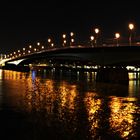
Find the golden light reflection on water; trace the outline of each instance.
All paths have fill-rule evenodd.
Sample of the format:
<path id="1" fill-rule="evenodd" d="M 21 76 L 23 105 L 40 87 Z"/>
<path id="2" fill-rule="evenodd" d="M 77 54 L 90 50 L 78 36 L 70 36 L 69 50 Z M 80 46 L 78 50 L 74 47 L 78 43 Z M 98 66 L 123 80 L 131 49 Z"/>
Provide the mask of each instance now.
<path id="1" fill-rule="evenodd" d="M 133 136 L 133 138 L 136 134 L 134 133 L 136 133 L 134 127 L 135 129 L 136 124 L 135 117 L 134 119 L 134 114 L 137 113 L 138 109 L 138 108 L 135 104 L 136 98 L 124 98 L 112 97 L 109 105 L 111 110 L 110 119 L 109 117 L 110 128 L 113 132 L 114 133 L 118 133 L 121 137 L 126 139 Z"/>
<path id="2" fill-rule="evenodd" d="M 12 79 L 13 80 L 26 79 L 29 74 L 21 72 L 12 71 L 8 70 L 4 71 L 2 70 L 0 73 L 4 73 L 1 75 L 3 75 L 3 79 L 8 79 L 8 80 Z"/>
<path id="3" fill-rule="evenodd" d="M 77 86 L 73 84 L 68 84 L 68 83 L 64 81 L 60 82 L 60 84 L 55 83 L 54 80 L 50 79 L 44 79 L 44 80 L 39 77 L 36 77 L 35 73 L 33 72 L 28 75 L 28 77 L 26 73 L 11 71 L 4 71 L 4 73 L 3 75 L 5 80 L 18 80 L 22 79 L 22 82 L 20 80 L 17 88 L 21 86 L 23 86 L 24 86 L 25 90 L 21 89 L 21 91 L 19 95 L 16 96 L 20 96 L 25 99 L 21 101 L 24 105 L 24 109 L 29 110 L 27 111 L 32 111 L 32 109 L 40 110 L 44 106 L 48 113 L 51 113 L 54 107 L 54 105 L 56 101 L 58 102 L 60 107 L 66 107 L 70 110 L 74 110 L 75 98 L 78 91 L 77 90 Z M 24 83 L 23 85 L 21 84 L 23 82 Z M 11 83 L 14 84 L 14 83 L 15 82 Z M 20 87 L 22 88 L 24 87 Z M 45 107 L 44 105 L 45 103 Z M 15 93 L 16 95 L 16 92 Z"/>
<path id="4" fill-rule="evenodd" d="M 74 110 L 75 98 L 77 94 L 77 89 L 76 85 L 69 85 L 69 84 L 65 82 L 61 82 L 60 85 L 59 89 L 61 94 L 60 95 L 60 101 L 61 107 L 66 107 L 67 106 L 70 110 Z"/>
<path id="5" fill-rule="evenodd" d="M 57 97 L 54 89 L 54 84 L 53 80 L 47 80 L 43 82 L 42 83 L 40 78 L 35 78 L 37 79 L 33 80 L 29 78 L 26 85 L 27 86 L 26 89 L 27 89 L 25 95 L 22 96 L 25 97 L 24 102 L 25 102 L 26 110 L 31 111 L 39 111 L 43 110 L 48 112 L 47 113 L 51 114 L 54 107 L 54 103 Z"/>
<path id="6" fill-rule="evenodd" d="M 60 100 L 56 103 L 58 103 L 58 110 L 59 118 L 64 124 L 65 129 L 69 129 L 69 131 L 74 132 L 76 129 L 76 103 L 75 98 L 76 98 L 78 93 L 77 86 L 72 84 L 73 85 L 66 83 L 68 82 L 63 81 L 61 82 L 60 83 L 60 84 L 58 88 L 59 94 L 58 100 Z"/>
<path id="7" fill-rule="evenodd" d="M 129 89 L 128 93 L 129 91 L 129 96 L 131 97 L 135 96 L 139 96 L 138 92 L 139 94 L 140 92 L 140 73 L 136 72 L 134 73 L 129 73 L 129 86 L 128 91 Z"/>
<path id="8" fill-rule="evenodd" d="M 96 93 L 91 92 L 87 92 L 86 95 L 85 99 L 84 100 L 86 107 L 88 116 L 88 120 L 90 125 L 90 130 L 89 130 L 93 138 L 96 136 L 97 130 L 98 130 L 100 126 L 99 125 L 99 119 L 98 114 L 101 109 L 102 100 L 99 98 L 98 97 Z"/>
<path id="9" fill-rule="evenodd" d="M 122 90 L 119 85 L 116 86 L 108 85 L 112 87 L 110 89 L 107 84 L 103 85 L 102 83 L 98 85 L 94 83 L 92 73 L 87 73 L 86 78 L 90 80 L 84 80 L 76 82 L 72 82 L 60 79 L 58 81 L 50 76 L 43 78 L 36 76 L 36 72 L 29 73 L 25 73 L 10 71 L 2 71 L 1 76 L 5 84 L 7 89 L 3 89 L 5 90 L 9 100 L 8 101 L 18 110 L 24 111 L 28 114 L 32 113 L 36 115 L 36 119 L 44 120 L 41 123 L 47 123 L 47 125 L 51 125 L 53 121 L 56 122 L 61 122 L 65 128 L 65 129 L 70 128 L 69 131 L 74 133 L 81 125 L 86 125 L 82 128 L 87 128 L 93 140 L 103 129 L 110 133 L 118 135 L 123 139 L 127 139 L 131 137 L 135 137 L 137 135 L 135 129 L 138 125 L 137 119 L 140 119 L 134 115 L 136 114 L 139 115 L 140 113 L 140 107 L 138 98 L 122 97 L 117 97 L 119 90 L 122 96 L 122 93 L 127 90 Z M 137 87 L 132 80 L 130 86 L 133 84 L 133 87 L 129 87 L 129 93 L 131 89 L 133 97 L 136 90 L 132 90 Z M 103 123 L 109 126 L 108 128 L 102 127 Z M 115 95 L 111 93 L 115 91 Z M 128 95 L 126 92 L 124 95 Z M 106 117 L 104 122 L 104 117 Z"/>
<path id="10" fill-rule="evenodd" d="M 47 79 L 43 80 L 38 77 L 34 78 L 28 77 L 30 78 L 26 79 L 26 93 L 23 93 L 24 102 L 21 104 L 23 109 L 30 113 L 31 111 L 31 113 L 35 112 L 36 114 L 39 112 L 45 113 L 44 114 L 47 119 L 47 123 L 49 124 L 53 121 L 54 117 L 55 116 L 60 122 L 60 120 L 64 122 L 65 122 L 66 126 L 69 123 L 67 122 L 72 121 L 70 127 L 72 127 L 74 128 L 70 130 L 74 131 L 75 129 L 75 121 L 74 121 L 71 120 L 76 120 L 75 119 L 75 98 L 78 92 L 77 90 L 77 86 L 73 84 L 68 84 L 67 82 L 63 81 L 59 82 L 61 83 L 56 83 L 55 81 L 51 79 Z"/>

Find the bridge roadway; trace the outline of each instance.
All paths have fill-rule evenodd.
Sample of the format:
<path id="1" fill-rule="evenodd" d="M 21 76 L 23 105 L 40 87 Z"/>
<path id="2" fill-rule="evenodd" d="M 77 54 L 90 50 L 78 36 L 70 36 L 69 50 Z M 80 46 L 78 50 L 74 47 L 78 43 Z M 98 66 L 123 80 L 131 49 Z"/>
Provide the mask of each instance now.
<path id="1" fill-rule="evenodd" d="M 30 54 L 6 61 L 7 65 L 9 63 L 15 63 L 13 62 L 18 61 L 20 62 L 16 64 L 24 65 L 25 64 L 33 63 L 37 60 L 40 61 L 44 59 L 48 60 L 67 61 L 73 61 L 88 62 L 92 62 L 93 65 L 107 66 L 108 65 L 118 65 L 125 66 L 129 65 L 134 66 L 139 66 L 140 64 L 140 46 L 132 46 L 106 47 L 101 47 L 95 48 L 79 46 L 81 47 L 74 46 L 76 47 L 57 48 L 55 48 L 38 52 L 31 54 Z"/>

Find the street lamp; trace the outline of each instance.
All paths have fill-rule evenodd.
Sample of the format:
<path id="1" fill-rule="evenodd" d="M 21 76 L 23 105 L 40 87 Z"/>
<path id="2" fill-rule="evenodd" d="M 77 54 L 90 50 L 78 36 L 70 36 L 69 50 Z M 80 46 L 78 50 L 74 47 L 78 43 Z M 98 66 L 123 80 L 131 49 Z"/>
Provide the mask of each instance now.
<path id="1" fill-rule="evenodd" d="M 115 38 L 117 41 L 117 48 L 119 45 L 118 41 L 120 37 L 120 34 L 119 33 L 115 33 Z"/>
<path id="2" fill-rule="evenodd" d="M 133 45 L 132 44 L 132 31 L 134 28 L 134 24 L 130 23 L 129 24 L 128 26 L 130 30 L 129 41 L 129 46 Z"/>
<path id="3" fill-rule="evenodd" d="M 37 42 L 37 46 L 40 46 L 40 42 Z"/>
<path id="4" fill-rule="evenodd" d="M 42 46 L 41 48 L 43 51 L 44 47 L 44 46 Z"/>
<path id="5" fill-rule="evenodd" d="M 72 32 L 70 32 L 70 47 L 74 42 L 74 33 Z"/>
<path id="6" fill-rule="evenodd" d="M 70 32 L 70 36 L 73 37 L 74 35 L 74 33 L 72 32 Z"/>
<path id="7" fill-rule="evenodd" d="M 95 44 L 97 48 L 97 41 L 98 35 L 100 31 L 98 28 L 94 28 L 96 29 L 94 30 L 96 34 Z"/>
<path id="8" fill-rule="evenodd" d="M 71 42 L 74 43 L 74 39 L 72 37 Z"/>
<path id="9" fill-rule="evenodd" d="M 63 46 L 66 46 L 67 41 L 65 39 L 63 42 Z"/>
<path id="10" fill-rule="evenodd" d="M 62 35 L 63 41 L 63 45 L 65 48 L 66 45 L 66 41 L 67 43 L 66 38 L 66 34 L 64 34 Z"/>
<path id="11" fill-rule="evenodd" d="M 49 48 L 51 45 L 52 40 L 49 38 L 48 37 L 48 42 Z"/>
<path id="12" fill-rule="evenodd" d="M 29 48 L 32 48 L 32 45 L 29 45 Z"/>
<path id="13" fill-rule="evenodd" d="M 92 46 L 93 47 L 94 36 L 90 36 L 91 47 Z"/>
<path id="14" fill-rule="evenodd" d="M 64 40 L 66 38 L 66 34 L 64 34 L 62 36 Z"/>
<path id="15" fill-rule="evenodd" d="M 99 33 L 99 29 L 97 28 L 95 28 L 95 33 L 98 34 Z"/>
<path id="16" fill-rule="evenodd" d="M 51 41 L 50 37 L 48 40 L 48 43 L 52 42 Z"/>
<path id="17" fill-rule="evenodd" d="M 51 43 L 51 47 L 54 47 L 54 43 Z"/>

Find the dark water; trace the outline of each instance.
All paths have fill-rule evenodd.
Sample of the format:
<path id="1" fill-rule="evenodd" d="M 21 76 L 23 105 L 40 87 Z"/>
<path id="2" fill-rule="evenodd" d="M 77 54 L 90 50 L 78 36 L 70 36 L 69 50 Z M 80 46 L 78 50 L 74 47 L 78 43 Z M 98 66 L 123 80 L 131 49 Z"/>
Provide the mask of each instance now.
<path id="1" fill-rule="evenodd" d="M 95 77 L 96 73 L 92 72 L 82 72 L 60 71 L 52 70 L 26 73 L 0 70 L 0 133 L 0 140 L 12 139 L 13 140 L 84 140 L 114 140 L 140 139 L 140 84 L 139 73 L 130 73 L 129 76 L 130 80 L 128 85 L 120 85 L 100 83 L 95 83 Z"/>

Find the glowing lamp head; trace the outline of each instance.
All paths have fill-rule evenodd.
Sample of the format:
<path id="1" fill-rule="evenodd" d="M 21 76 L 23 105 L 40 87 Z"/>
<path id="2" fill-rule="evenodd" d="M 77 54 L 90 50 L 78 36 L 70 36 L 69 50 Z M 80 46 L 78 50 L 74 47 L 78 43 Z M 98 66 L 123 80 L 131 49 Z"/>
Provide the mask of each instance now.
<path id="1" fill-rule="evenodd" d="M 64 40 L 64 44 L 66 44 L 66 40 Z"/>
<path id="2" fill-rule="evenodd" d="M 74 42 L 74 39 L 71 39 L 71 42 Z"/>
<path id="3" fill-rule="evenodd" d="M 29 48 L 32 48 L 31 44 L 30 46 L 29 44 Z"/>
<path id="4" fill-rule="evenodd" d="M 93 41 L 94 40 L 94 36 L 90 36 L 90 40 Z"/>
<path id="5" fill-rule="evenodd" d="M 134 29 L 134 24 L 130 23 L 129 25 L 129 29 L 132 30 Z"/>
<path id="6" fill-rule="evenodd" d="M 65 38 L 66 38 L 66 34 L 63 34 L 62 37 Z"/>
<path id="7" fill-rule="evenodd" d="M 40 46 L 40 42 L 37 42 L 37 45 Z"/>
<path id="8" fill-rule="evenodd" d="M 74 36 L 74 33 L 72 32 L 71 31 L 70 36 Z"/>
<path id="9" fill-rule="evenodd" d="M 48 40 L 49 44 L 51 41 L 50 37 Z"/>
<path id="10" fill-rule="evenodd" d="M 99 29 L 97 28 L 95 28 L 95 33 L 98 34 L 99 33 Z"/>
<path id="11" fill-rule="evenodd" d="M 120 38 L 120 34 L 119 33 L 115 33 L 115 37 L 116 39 Z"/>

